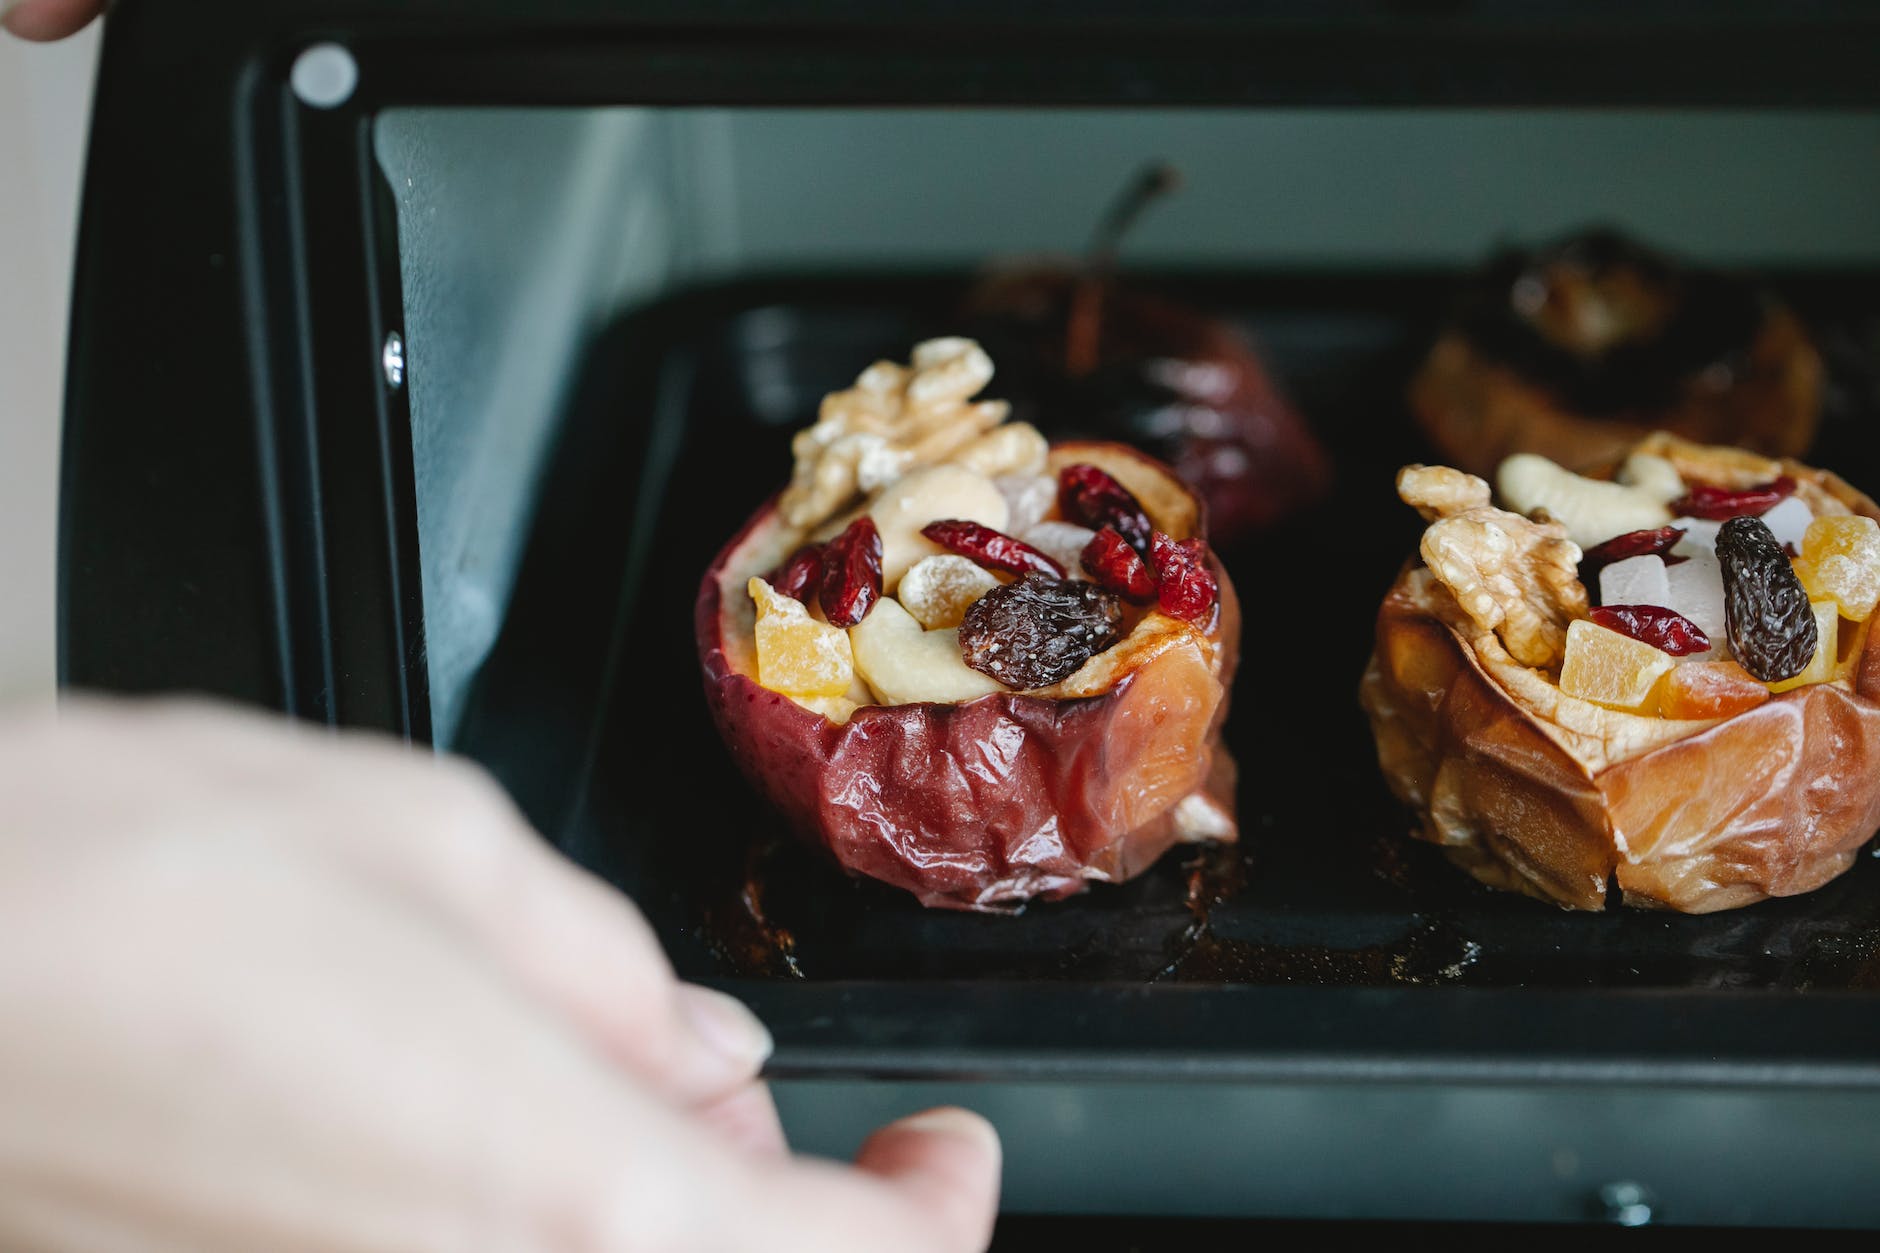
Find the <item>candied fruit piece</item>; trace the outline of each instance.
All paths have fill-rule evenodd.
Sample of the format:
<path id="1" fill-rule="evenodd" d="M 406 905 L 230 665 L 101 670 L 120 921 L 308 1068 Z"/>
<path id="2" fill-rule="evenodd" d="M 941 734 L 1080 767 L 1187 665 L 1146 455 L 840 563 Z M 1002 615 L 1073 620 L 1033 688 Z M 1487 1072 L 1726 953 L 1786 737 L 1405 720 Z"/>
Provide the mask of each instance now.
<path id="1" fill-rule="evenodd" d="M 1880 599 L 1880 523 L 1860 515 L 1818 517 L 1808 528 L 1801 546 L 1801 558 L 1794 566 L 1811 599 L 1835 601 L 1841 616 L 1857 622 L 1869 619 Z"/>
<path id="2" fill-rule="evenodd" d="M 904 575 L 897 591 L 897 598 L 905 609 L 927 630 L 957 627 L 968 607 L 1001 583 L 994 575 L 968 557 L 946 554 L 921 559 Z"/>
<path id="3" fill-rule="evenodd" d="M 847 632 L 812 618 L 800 602 L 780 594 L 761 578 L 751 577 L 746 587 L 756 606 L 755 642 L 758 664 L 758 681 L 765 688 L 795 697 L 841 696 L 848 692 L 855 673 Z"/>
<path id="4" fill-rule="evenodd" d="M 1007 528 L 1011 534 L 1021 535 L 1042 521 L 1056 503 L 1058 486 L 1050 475 L 1007 475 L 994 479 L 995 485 L 1006 500 L 1008 509 Z"/>
<path id="5" fill-rule="evenodd" d="M 1727 620 L 1721 567 L 1713 553 L 1703 549 L 1688 560 L 1667 570 L 1667 595 L 1662 604 L 1690 621 L 1710 639 L 1713 653 L 1727 659 Z"/>
<path id="6" fill-rule="evenodd" d="M 1791 551 L 1799 551 L 1815 515 L 1806 503 L 1796 496 L 1789 496 L 1761 516 L 1763 522 L 1770 530 L 1778 544 Z"/>
<path id="7" fill-rule="evenodd" d="M 1647 712 L 1659 681 L 1677 665 L 1673 658 L 1663 651 L 1585 619 L 1570 622 L 1559 688 L 1566 694 L 1607 707 L 1632 712 Z"/>
<path id="8" fill-rule="evenodd" d="M 1079 568 L 1082 554 L 1096 534 L 1092 529 L 1073 523 L 1058 521 L 1046 521 L 1038 524 L 1023 533 L 1022 538 L 1029 545 L 1060 563 L 1068 572 Z"/>
<path id="9" fill-rule="evenodd" d="M 1579 564 L 1579 576 L 1589 593 L 1604 601 L 1604 571 L 1610 566 L 1648 557 L 1658 557 L 1662 568 L 1686 559 L 1667 555 L 1687 534 L 1684 529 L 1672 525 L 1659 528 L 1633 531 L 1615 537 L 1585 551 Z"/>
<path id="10" fill-rule="evenodd" d="M 1817 645 L 1806 667 L 1792 678 L 1773 682 L 1768 685 L 1772 692 L 1779 693 L 1803 686 L 1830 681 L 1836 677 L 1838 654 L 1838 626 L 1840 615 L 1836 602 L 1829 600 L 1810 602 Z"/>
<path id="11" fill-rule="evenodd" d="M 1770 690 L 1733 661 L 1692 662 L 1677 665 L 1665 679 L 1661 690 L 1660 711 L 1664 717 L 1675 719 L 1706 719 L 1730 717 L 1756 707 L 1769 699 Z"/>
<path id="12" fill-rule="evenodd" d="M 1618 560 L 1601 569 L 1598 576 L 1599 604 L 1607 606 L 1636 605 L 1664 605 L 1669 595 L 1667 568 L 1663 559 L 1655 555 L 1641 555 Z"/>

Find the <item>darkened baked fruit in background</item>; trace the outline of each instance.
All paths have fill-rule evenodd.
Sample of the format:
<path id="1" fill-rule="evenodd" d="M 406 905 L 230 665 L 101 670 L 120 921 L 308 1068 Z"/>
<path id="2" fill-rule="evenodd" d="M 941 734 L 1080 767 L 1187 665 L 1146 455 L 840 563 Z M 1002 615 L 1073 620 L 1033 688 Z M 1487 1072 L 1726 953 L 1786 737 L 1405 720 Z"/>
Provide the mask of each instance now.
<path id="1" fill-rule="evenodd" d="M 971 294 L 964 312 L 969 330 L 1000 363 L 1000 384 L 1016 415 L 1056 438 L 1108 439 L 1133 444 L 1169 464 L 1208 504 L 1211 536 L 1217 547 L 1231 544 L 1323 495 L 1332 475 L 1327 454 L 1274 382 L 1251 342 L 1224 319 L 1143 290 L 1114 274 L 1115 252 L 1123 232 L 1149 202 L 1173 188 L 1179 179 L 1167 166 L 1152 166 L 1139 175 L 1107 213 L 1086 256 L 995 269 Z"/>
<path id="2" fill-rule="evenodd" d="M 1410 388 L 1409 401 L 1421 427 L 1448 463 L 1485 475 L 1511 454 L 1530 451 L 1577 469 L 1607 463 L 1650 430 L 1661 429 L 1698 442 L 1733 445 L 1773 456 L 1800 456 L 1814 442 L 1821 402 L 1823 364 L 1798 318 L 1777 300 L 1741 278 L 1682 264 L 1609 230 L 1592 230 L 1533 251 L 1509 250 L 1495 257 L 1464 293 L 1453 321 L 1438 339 Z"/>

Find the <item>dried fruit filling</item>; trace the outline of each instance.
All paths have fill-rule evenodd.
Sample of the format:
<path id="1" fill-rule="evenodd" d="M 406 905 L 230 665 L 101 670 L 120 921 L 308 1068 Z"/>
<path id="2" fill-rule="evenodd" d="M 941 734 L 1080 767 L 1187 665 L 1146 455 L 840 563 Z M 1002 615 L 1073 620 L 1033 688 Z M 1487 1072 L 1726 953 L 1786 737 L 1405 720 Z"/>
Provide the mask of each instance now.
<path id="1" fill-rule="evenodd" d="M 1072 675 L 1092 657 L 1111 646 L 1122 634 L 1123 611 L 1119 598 L 1091 583 L 1034 574 L 989 592 L 966 611 L 958 637 L 962 660 L 971 668 L 1013 688 L 1047 687 Z"/>
<path id="2" fill-rule="evenodd" d="M 1484 481 L 1444 468 L 1410 467 L 1399 480 L 1400 493 L 1430 521 L 1423 551 L 1432 576 L 1451 594 L 1459 623 L 1496 636 L 1509 656 L 1575 697 L 1628 714 L 1692 720 L 1732 716 L 1797 686 L 1848 681 L 1865 624 L 1880 603 L 1880 522 L 1853 510 L 1861 498 L 1812 475 L 1806 482 L 1735 450 L 1707 449 L 1656 436 L 1627 458 L 1615 479 L 1589 479 L 1531 454 L 1508 459 L 1498 474 L 1499 508 Z M 1167 561 L 1157 547 L 1163 609 L 1170 613 Z M 1725 484 L 1682 472 L 1716 465 Z M 1570 560 L 1577 580 L 1561 569 Z"/>
<path id="3" fill-rule="evenodd" d="M 1118 446 L 1097 444 L 1055 451 L 1027 424 L 1008 422 L 1005 404 L 975 397 L 991 376 L 991 361 L 969 340 L 939 340 L 917 346 L 911 364 L 878 363 L 825 402 L 818 424 L 796 437 L 796 473 L 776 512 L 769 572 L 748 582 L 756 613 L 753 639 L 759 682 L 841 723 L 867 704 L 957 703 L 996 693 L 1050 688 L 1143 628 L 1158 640 L 1179 623 L 1210 638 L 1218 625 L 1220 593 L 1208 544 L 1196 534 L 1202 512 L 1196 498 L 1162 466 Z M 1112 685 L 1130 673 L 1126 659 L 1078 680 Z"/>

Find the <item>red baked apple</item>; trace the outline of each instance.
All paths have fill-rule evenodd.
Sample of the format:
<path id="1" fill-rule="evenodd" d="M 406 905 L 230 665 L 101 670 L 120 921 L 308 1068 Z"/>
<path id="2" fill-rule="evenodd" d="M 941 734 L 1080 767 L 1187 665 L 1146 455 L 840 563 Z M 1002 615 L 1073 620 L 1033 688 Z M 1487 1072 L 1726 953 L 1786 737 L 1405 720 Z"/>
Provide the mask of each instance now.
<path id="1" fill-rule="evenodd" d="M 1071 466 L 1095 466 L 1133 493 L 1156 531 L 1164 600 L 1122 609 L 1117 640 L 1050 685 L 1013 690 L 960 663 L 971 624 L 926 631 L 890 593 L 882 595 L 851 629 L 856 669 L 871 680 L 863 700 L 791 697 L 760 683 L 752 579 L 786 568 L 805 536 L 773 498 L 724 547 L 704 577 L 696 605 L 696 631 L 707 699 L 717 726 L 742 770 L 797 831 L 848 871 L 906 889 L 928 906 L 1005 911 L 1031 900 L 1064 898 L 1093 882 L 1119 882 L 1141 873 L 1176 842 L 1235 839 L 1233 763 L 1218 741 L 1238 646 L 1239 612 L 1231 583 L 1203 542 L 1190 544 L 1191 567 L 1174 550 L 1205 538 L 1205 508 L 1167 466 L 1119 444 L 1087 443 L 1051 447 L 1045 471 L 1054 476 Z M 1181 580 L 1206 590 L 1209 574 L 1218 593 L 1194 622 L 1178 616 Z M 985 577 L 1009 602 L 1020 579 L 1001 570 Z M 958 699 L 893 699 L 938 690 Z M 1044 584 L 1093 589 L 1030 573 Z M 888 564 L 903 565 L 888 534 Z"/>

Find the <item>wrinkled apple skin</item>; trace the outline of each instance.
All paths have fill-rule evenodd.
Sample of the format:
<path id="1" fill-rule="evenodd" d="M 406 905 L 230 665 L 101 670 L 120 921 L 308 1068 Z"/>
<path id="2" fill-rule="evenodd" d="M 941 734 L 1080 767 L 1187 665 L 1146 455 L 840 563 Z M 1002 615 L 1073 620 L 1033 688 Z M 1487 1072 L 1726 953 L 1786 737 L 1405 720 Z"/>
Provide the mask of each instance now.
<path id="1" fill-rule="evenodd" d="M 1215 813 L 1232 815 L 1234 767 L 1218 740 L 1238 642 L 1239 610 L 1230 582 L 1216 561 L 1223 611 L 1210 633 L 1193 632 L 1155 651 L 1102 694 L 1065 700 L 1003 692 L 955 705 L 925 703 L 863 707 L 841 726 L 760 685 L 737 667 L 725 638 L 727 577 L 780 520 L 767 504 L 721 552 L 702 582 L 695 618 L 707 701 L 716 725 L 742 771 L 810 843 L 827 851 L 845 870 L 906 889 L 928 906 L 983 910 L 1007 910 L 1033 898 L 1058 899 L 1081 891 L 1090 881 L 1119 882 L 1139 874 L 1186 835 L 1175 820 L 1176 804 L 1196 792 L 1212 799 Z"/>

